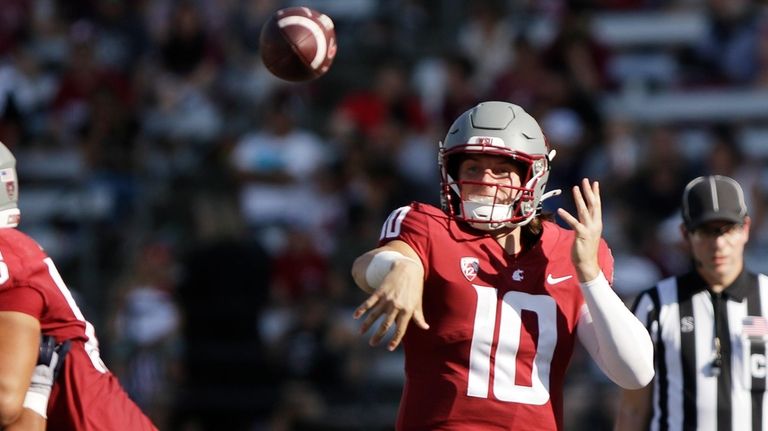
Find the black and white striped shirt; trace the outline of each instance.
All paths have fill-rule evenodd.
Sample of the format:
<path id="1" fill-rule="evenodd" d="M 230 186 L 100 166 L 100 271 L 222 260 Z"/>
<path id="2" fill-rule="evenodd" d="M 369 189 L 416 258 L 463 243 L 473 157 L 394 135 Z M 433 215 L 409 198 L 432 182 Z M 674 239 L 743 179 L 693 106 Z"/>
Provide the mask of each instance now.
<path id="1" fill-rule="evenodd" d="M 647 326 L 655 345 L 656 376 L 654 380 L 651 430 L 768 431 L 768 396 L 764 396 L 766 388 L 766 343 L 768 336 L 768 277 L 743 271 L 733 284 L 719 294 L 710 293 L 703 279 L 694 271 L 683 276 L 668 278 L 638 296 L 633 308 L 634 314 Z"/>

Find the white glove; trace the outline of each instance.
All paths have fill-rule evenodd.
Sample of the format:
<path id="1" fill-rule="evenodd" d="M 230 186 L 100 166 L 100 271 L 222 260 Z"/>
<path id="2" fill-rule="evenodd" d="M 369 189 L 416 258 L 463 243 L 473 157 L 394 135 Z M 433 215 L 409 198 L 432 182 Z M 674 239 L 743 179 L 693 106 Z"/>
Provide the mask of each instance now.
<path id="1" fill-rule="evenodd" d="M 34 411 L 41 416 L 47 419 L 47 410 L 48 402 L 54 382 L 57 377 L 70 346 L 69 340 L 57 345 L 55 338 L 48 336 L 42 336 L 41 339 L 40 351 L 37 364 L 32 375 L 31 382 L 26 394 L 23 404 L 23 407 Z"/>

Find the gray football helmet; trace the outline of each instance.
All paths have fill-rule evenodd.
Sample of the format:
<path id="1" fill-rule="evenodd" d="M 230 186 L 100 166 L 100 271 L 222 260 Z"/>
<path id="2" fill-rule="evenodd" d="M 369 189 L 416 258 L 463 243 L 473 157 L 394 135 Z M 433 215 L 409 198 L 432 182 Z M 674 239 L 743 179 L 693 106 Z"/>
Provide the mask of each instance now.
<path id="1" fill-rule="evenodd" d="M 0 143 L 0 228 L 15 227 L 18 225 L 20 218 L 20 212 L 17 205 L 18 197 L 18 181 L 16 171 L 16 159 L 10 151 L 4 144 Z"/>
<path id="2" fill-rule="evenodd" d="M 475 228 L 488 231 L 525 225 L 536 216 L 544 199 L 559 194 L 559 190 L 544 194 L 550 170 L 550 163 L 555 154 L 550 148 L 537 121 L 517 105 L 504 102 L 492 101 L 481 103 L 460 115 L 450 127 L 444 141 L 440 143 L 439 160 L 442 178 L 441 204 L 443 208 L 450 216 L 468 223 Z M 520 187 L 489 185 L 497 187 L 497 197 L 500 186 L 512 189 L 513 201 L 508 204 L 498 203 L 496 197 L 479 202 L 472 200 L 461 200 L 460 188 L 469 181 L 457 181 L 458 167 L 464 155 L 473 153 L 509 157 L 526 168 L 522 170 Z M 481 186 L 487 183 L 470 182 Z"/>

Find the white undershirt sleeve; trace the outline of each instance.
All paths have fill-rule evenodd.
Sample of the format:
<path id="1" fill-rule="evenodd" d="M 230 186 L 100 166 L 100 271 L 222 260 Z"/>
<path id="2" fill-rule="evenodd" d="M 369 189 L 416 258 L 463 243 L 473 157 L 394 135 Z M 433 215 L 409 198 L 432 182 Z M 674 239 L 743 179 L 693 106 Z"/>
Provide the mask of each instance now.
<path id="1" fill-rule="evenodd" d="M 640 321 L 634 316 L 612 289 L 602 271 L 596 279 L 580 284 L 585 299 L 585 303 L 577 325 L 577 334 L 582 344 L 603 371 L 613 382 L 626 389 L 639 389 L 646 386 L 654 378 L 653 344 L 647 331 Z"/>

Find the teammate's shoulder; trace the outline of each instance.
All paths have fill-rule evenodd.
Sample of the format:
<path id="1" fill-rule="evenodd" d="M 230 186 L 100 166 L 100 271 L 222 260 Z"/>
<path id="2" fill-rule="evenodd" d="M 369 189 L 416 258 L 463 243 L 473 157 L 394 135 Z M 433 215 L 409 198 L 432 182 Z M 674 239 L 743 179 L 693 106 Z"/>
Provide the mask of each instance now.
<path id="1" fill-rule="evenodd" d="M 31 241 L 30 237 L 16 228 L 0 228 L 0 244 L 4 244 L 15 245 L 22 244 Z"/>
<path id="2" fill-rule="evenodd" d="M 7 250 L 12 250 L 17 253 L 22 254 L 26 254 L 32 252 L 40 252 L 42 249 L 38 243 L 27 234 L 15 228 L 0 228 L 0 248 Z"/>

